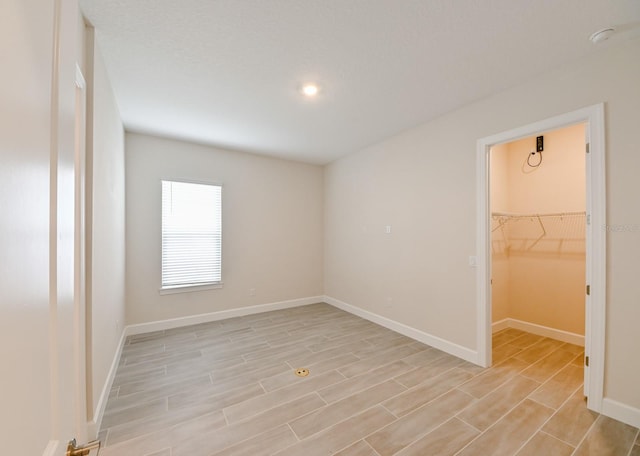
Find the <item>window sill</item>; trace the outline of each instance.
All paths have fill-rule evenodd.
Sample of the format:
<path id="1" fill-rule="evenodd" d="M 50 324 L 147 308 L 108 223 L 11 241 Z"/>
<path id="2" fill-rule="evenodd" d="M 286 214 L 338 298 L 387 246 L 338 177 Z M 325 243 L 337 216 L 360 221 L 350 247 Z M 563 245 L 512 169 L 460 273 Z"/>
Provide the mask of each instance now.
<path id="1" fill-rule="evenodd" d="M 215 289 L 219 289 L 223 287 L 223 282 L 218 282 L 220 283 L 215 283 L 199 285 L 191 285 L 179 286 L 164 288 L 159 289 L 159 294 L 162 295 L 202 291 Z"/>

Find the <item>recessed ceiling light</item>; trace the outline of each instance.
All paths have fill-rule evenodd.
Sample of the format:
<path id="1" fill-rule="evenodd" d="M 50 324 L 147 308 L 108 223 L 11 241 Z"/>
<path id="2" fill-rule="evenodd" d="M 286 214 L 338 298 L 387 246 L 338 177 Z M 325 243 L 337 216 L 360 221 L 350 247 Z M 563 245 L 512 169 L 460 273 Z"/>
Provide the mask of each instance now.
<path id="1" fill-rule="evenodd" d="M 602 42 L 606 40 L 612 36 L 615 31 L 615 29 L 610 27 L 597 31 L 590 36 L 589 38 L 592 43 L 597 44 Z"/>
<path id="2" fill-rule="evenodd" d="M 311 98 L 316 96 L 319 92 L 319 87 L 317 84 L 313 83 L 307 83 L 302 86 L 301 91 L 304 96 Z"/>

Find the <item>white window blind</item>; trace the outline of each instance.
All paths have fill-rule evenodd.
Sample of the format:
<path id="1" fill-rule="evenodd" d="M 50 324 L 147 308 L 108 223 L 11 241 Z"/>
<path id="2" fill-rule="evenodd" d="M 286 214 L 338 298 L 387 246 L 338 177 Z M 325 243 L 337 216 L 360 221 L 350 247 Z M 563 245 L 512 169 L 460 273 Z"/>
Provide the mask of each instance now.
<path id="1" fill-rule="evenodd" d="M 162 180 L 162 289 L 221 283 L 222 250 L 221 187 L 217 185 Z"/>

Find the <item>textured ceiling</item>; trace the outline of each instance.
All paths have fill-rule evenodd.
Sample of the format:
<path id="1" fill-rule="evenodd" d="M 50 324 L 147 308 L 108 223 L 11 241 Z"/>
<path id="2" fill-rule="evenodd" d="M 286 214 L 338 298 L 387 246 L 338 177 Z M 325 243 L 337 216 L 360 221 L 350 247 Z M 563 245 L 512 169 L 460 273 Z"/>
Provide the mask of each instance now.
<path id="1" fill-rule="evenodd" d="M 518 84 L 563 63 L 639 35 L 640 7 L 639 0 L 80 0 L 84 13 L 97 30 L 97 35 L 126 129 L 313 163 L 325 163 L 473 101 Z M 620 32 L 597 47 L 587 40 L 591 32 L 612 25 Z M 312 80 L 321 84 L 321 95 L 313 100 L 304 100 L 298 91 L 301 83 Z"/>

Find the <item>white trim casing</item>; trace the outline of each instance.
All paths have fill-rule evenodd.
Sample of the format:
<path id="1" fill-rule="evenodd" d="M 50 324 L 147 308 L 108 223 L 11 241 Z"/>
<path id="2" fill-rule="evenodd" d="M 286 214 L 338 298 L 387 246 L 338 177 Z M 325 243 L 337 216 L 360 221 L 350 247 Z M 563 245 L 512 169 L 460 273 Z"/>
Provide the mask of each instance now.
<path id="1" fill-rule="evenodd" d="M 591 220 L 587 225 L 587 239 L 591 239 L 591 244 L 587 243 L 587 259 L 586 270 L 587 282 L 590 286 L 591 291 L 590 296 L 586 296 L 586 323 L 585 352 L 590 358 L 589 376 L 587 380 L 589 391 L 587 391 L 589 408 L 601 412 L 604 393 L 604 382 L 606 319 L 606 211 L 605 162 L 605 136 L 604 103 L 590 107 L 588 129 L 590 149 L 589 158 L 587 162 L 587 184 L 591 189 L 587 194 L 587 210 Z"/>
<path id="2" fill-rule="evenodd" d="M 606 217 L 604 104 L 601 103 L 478 140 L 477 147 L 477 237 L 476 241 L 477 269 L 477 335 L 478 365 L 491 366 L 491 291 L 489 286 L 491 274 L 489 246 L 489 153 L 491 146 L 512 141 L 551 130 L 579 123 L 587 123 L 587 135 L 591 149 L 586 156 L 586 169 L 587 193 L 586 210 L 588 219 L 587 228 L 586 257 L 586 283 L 590 285 L 591 295 L 586 297 L 585 321 L 585 353 L 590 359 L 589 367 L 585 367 L 585 392 L 588 398 L 587 404 L 590 409 L 598 412 L 602 411 L 604 375 L 606 283 Z"/>
<path id="3" fill-rule="evenodd" d="M 490 210 L 489 201 L 489 154 L 490 146 L 496 143 L 487 143 L 482 140 L 478 142 L 478 151 L 476 175 L 477 191 L 476 190 L 477 222 L 476 261 L 476 279 L 477 301 L 476 323 L 477 345 L 477 364 L 484 367 L 490 367 L 492 363 L 492 338 L 488 326 L 492 320 L 491 309 L 491 293 L 489 285 L 491 278 L 491 271 L 490 266 L 491 258 L 489 249 L 490 243 L 489 214 Z"/>
<path id="4" fill-rule="evenodd" d="M 473 363 L 477 362 L 477 352 L 470 349 L 419 330 L 404 324 L 379 315 L 328 296 L 324 296 L 324 302 L 352 314 L 373 322 L 394 331 L 438 349 L 457 357 Z"/>

